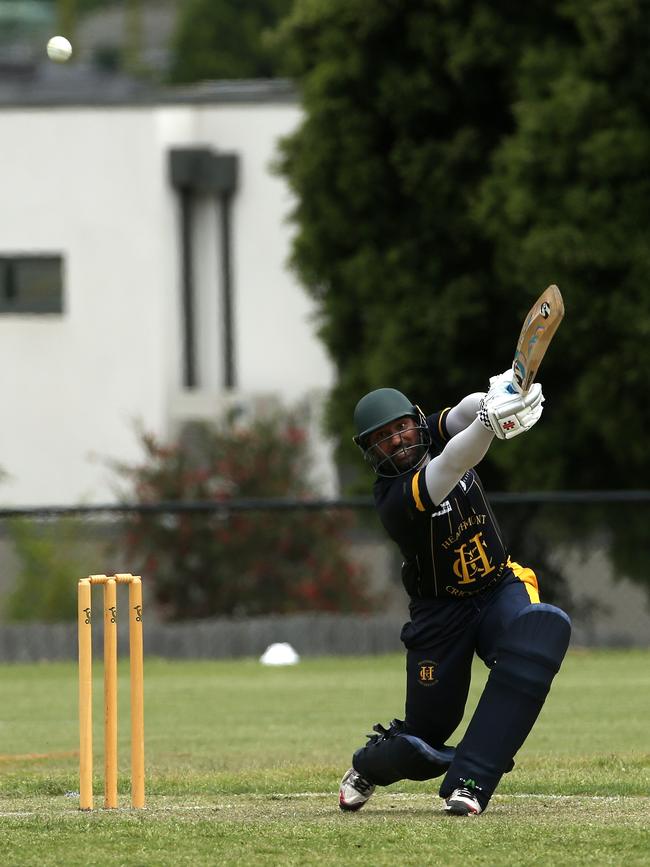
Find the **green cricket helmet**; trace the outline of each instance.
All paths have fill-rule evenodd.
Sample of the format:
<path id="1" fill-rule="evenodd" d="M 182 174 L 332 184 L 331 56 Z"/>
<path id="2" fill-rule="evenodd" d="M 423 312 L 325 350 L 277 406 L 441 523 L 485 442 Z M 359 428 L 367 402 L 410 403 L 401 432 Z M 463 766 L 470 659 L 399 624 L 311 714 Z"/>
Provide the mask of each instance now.
<path id="1" fill-rule="evenodd" d="M 431 442 L 431 436 L 424 414 L 418 406 L 411 403 L 404 394 L 394 388 L 379 388 L 365 395 L 358 403 L 354 412 L 354 424 L 357 432 L 353 439 L 362 451 L 365 459 L 378 475 L 392 477 L 401 475 L 421 465 L 426 458 Z M 408 417 L 414 420 L 417 433 L 417 442 L 412 443 L 404 442 L 400 430 L 370 444 L 370 435 L 386 425 L 403 417 Z M 391 442 L 397 434 L 400 438 L 398 443 Z"/>

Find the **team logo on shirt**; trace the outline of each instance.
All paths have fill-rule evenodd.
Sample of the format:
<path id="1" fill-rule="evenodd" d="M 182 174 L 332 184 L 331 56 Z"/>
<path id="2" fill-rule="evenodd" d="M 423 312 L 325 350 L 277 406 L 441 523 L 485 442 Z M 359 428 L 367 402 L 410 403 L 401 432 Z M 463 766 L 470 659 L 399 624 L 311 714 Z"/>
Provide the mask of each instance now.
<path id="1" fill-rule="evenodd" d="M 488 557 L 483 540 L 483 533 L 479 532 L 469 539 L 467 543 L 461 544 L 459 548 L 453 550 L 458 556 L 453 565 L 454 574 L 460 579 L 459 584 L 469 584 L 475 582 L 478 578 L 482 578 L 494 571 L 495 567 Z"/>
<path id="2" fill-rule="evenodd" d="M 435 676 L 435 672 L 438 666 L 437 662 L 430 660 L 423 660 L 418 662 L 418 679 L 420 684 L 424 686 L 433 686 L 439 681 Z"/>

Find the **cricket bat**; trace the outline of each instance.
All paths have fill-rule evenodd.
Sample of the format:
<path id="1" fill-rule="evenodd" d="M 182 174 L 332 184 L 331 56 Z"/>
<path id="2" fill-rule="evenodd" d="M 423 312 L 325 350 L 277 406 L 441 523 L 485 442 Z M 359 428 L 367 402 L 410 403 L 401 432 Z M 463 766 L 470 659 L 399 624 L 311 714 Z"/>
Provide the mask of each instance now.
<path id="1" fill-rule="evenodd" d="M 553 283 L 542 293 L 532 307 L 525 319 L 517 343 L 512 367 L 513 371 L 513 383 L 516 390 L 522 394 L 528 391 L 534 381 L 541 363 L 552 339 L 564 316 L 564 304 L 559 288 Z"/>

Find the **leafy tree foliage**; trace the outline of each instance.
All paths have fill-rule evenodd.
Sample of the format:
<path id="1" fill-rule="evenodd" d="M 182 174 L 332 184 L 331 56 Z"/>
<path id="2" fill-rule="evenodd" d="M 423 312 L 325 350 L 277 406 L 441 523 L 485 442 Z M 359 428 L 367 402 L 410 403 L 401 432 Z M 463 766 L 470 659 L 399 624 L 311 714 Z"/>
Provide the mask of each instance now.
<path id="1" fill-rule="evenodd" d="M 551 281 L 560 284 L 568 315 L 544 364 L 542 379 L 548 399 L 544 422 L 532 436 L 492 447 L 482 473 L 491 485 L 511 489 L 638 486 L 649 455 L 644 429 L 649 413 L 641 394 L 648 394 L 648 169 L 648 4 L 643 0 L 610 0 L 520 3 L 465 0 L 300 0 L 277 36 L 291 73 L 299 84 L 306 114 L 300 128 L 285 141 L 279 165 L 296 195 L 293 265 L 319 307 L 320 331 L 339 372 L 328 415 L 330 428 L 341 435 L 341 460 L 350 463 L 351 414 L 357 399 L 370 388 L 388 384 L 400 388 L 430 412 L 486 385 L 487 377 L 508 367 L 521 321 L 537 294 Z"/>
<path id="2" fill-rule="evenodd" d="M 640 395 L 650 394 L 650 239 L 648 155 L 650 151 L 650 6 L 643 0 L 602 0 L 587 4 L 574 0 L 561 6 L 567 35 L 563 40 L 544 40 L 527 51 L 520 68 L 514 132 L 503 139 L 493 158 L 493 169 L 483 186 L 477 205 L 477 219 L 496 247 L 494 279 L 510 292 L 521 286 L 557 281 L 566 294 L 567 316 L 542 372 L 544 382 L 550 377 L 549 421 L 538 444 L 553 458 L 526 468 L 522 479 L 529 484 L 574 487 L 646 487 L 649 451 L 647 437 L 648 409 Z M 533 443 L 523 441 L 497 455 L 513 472 Z"/>
<path id="3" fill-rule="evenodd" d="M 271 77 L 277 73 L 277 61 L 265 39 L 266 33 L 278 23 L 291 6 L 291 0 L 247 0 L 246 4 L 238 0 L 187 0 L 180 10 L 178 27 L 173 42 L 173 59 L 170 77 L 173 82 L 182 83 L 208 79 L 233 79 Z"/>

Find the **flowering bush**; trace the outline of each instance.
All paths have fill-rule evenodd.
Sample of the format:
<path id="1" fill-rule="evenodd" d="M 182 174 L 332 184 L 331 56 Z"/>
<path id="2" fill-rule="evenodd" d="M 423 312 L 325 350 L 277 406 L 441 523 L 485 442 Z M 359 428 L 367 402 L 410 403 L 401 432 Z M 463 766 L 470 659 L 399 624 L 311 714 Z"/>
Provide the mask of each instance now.
<path id="1" fill-rule="evenodd" d="M 214 425 L 193 425 L 189 435 L 168 448 L 147 433 L 141 435 L 145 458 L 141 466 L 119 466 L 120 475 L 130 483 L 129 499 L 144 505 L 174 501 L 180 506 L 165 512 L 141 511 L 128 518 L 123 543 L 131 563 L 139 563 L 162 614 L 169 619 L 199 618 L 220 615 L 255 615 L 313 610 L 328 611 L 362 611 L 373 607 L 362 568 L 348 557 L 346 536 L 353 523 L 353 515 L 337 510 L 310 510 L 306 508 L 241 511 L 229 507 L 235 500 L 249 498 L 297 498 L 307 501 L 315 496 L 308 481 L 310 466 L 307 436 L 295 413 L 271 413 L 244 425 L 229 417 Z M 219 508 L 205 513 L 183 509 L 183 501 L 212 501 Z"/>

